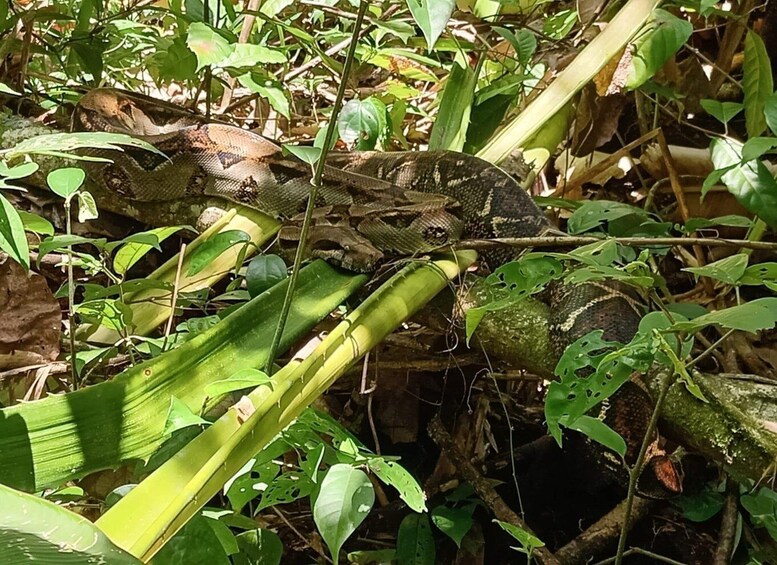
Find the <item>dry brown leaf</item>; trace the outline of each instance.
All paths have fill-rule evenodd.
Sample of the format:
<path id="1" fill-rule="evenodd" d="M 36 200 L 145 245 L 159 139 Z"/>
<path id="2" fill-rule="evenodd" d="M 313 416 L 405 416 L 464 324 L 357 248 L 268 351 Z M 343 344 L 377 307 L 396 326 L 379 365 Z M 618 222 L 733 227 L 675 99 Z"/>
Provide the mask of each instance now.
<path id="1" fill-rule="evenodd" d="M 56 360 L 60 350 L 61 313 L 59 304 L 48 287 L 43 277 L 34 273 L 26 273 L 22 267 L 6 255 L 0 255 L 0 370 Z"/>

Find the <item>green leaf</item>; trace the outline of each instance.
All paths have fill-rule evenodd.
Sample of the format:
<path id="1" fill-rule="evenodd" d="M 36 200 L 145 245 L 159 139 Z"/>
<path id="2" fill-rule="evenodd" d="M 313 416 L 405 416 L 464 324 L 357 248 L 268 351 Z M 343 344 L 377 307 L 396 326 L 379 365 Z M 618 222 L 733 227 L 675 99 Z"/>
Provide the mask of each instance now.
<path id="1" fill-rule="evenodd" d="M 396 558 L 398 565 L 435 565 L 435 547 L 428 516 L 426 514 L 410 513 L 401 522 L 397 536 Z"/>
<path id="2" fill-rule="evenodd" d="M 262 77 L 256 73 L 246 73 L 238 77 L 238 81 L 241 85 L 258 94 L 269 101 L 270 105 L 278 112 L 286 118 L 290 118 L 290 110 L 289 101 L 282 83 L 268 78 Z"/>
<path id="3" fill-rule="evenodd" d="M 368 476 L 362 471 L 346 464 L 336 464 L 330 468 L 321 482 L 319 493 L 313 506 L 313 515 L 314 521 L 329 549 L 334 563 L 338 563 L 340 550 L 343 544 L 362 522 L 370 511 L 374 502 L 374 490 Z"/>
<path id="4" fill-rule="evenodd" d="M 208 25 L 200 22 L 194 22 L 189 27 L 187 41 L 187 45 L 197 58 L 197 72 L 209 65 L 219 65 L 230 57 L 234 49 L 234 45 Z"/>
<path id="5" fill-rule="evenodd" d="M 309 496 L 312 492 L 314 488 L 314 484 L 310 478 L 304 473 L 293 471 L 280 474 L 271 482 L 263 492 L 259 503 L 256 509 L 257 513 L 264 509 L 278 505 L 291 503 L 302 498 Z"/>
<path id="6" fill-rule="evenodd" d="M 461 508 L 452 508 L 443 505 L 435 507 L 431 513 L 431 520 L 438 529 L 453 540 L 457 547 L 461 548 L 461 543 L 464 537 L 469 531 L 473 525 L 472 512 Z"/>
<path id="7" fill-rule="evenodd" d="M 512 548 L 530 555 L 534 548 L 542 547 L 545 545 L 540 539 L 523 529 L 510 523 L 498 520 L 493 520 L 493 522 L 497 523 L 501 528 L 515 539 L 521 544 L 521 548 Z"/>
<path id="8" fill-rule="evenodd" d="M 722 282 L 726 284 L 733 285 L 737 284 L 744 274 L 748 264 L 749 255 L 743 253 L 730 256 L 702 267 L 697 267 L 683 268 L 684 271 L 691 272 L 699 276 L 705 276 Z"/>
<path id="9" fill-rule="evenodd" d="M 578 20 L 578 14 L 576 10 L 570 9 L 566 9 L 558 12 L 546 18 L 543 25 L 543 33 L 550 37 L 551 39 L 560 40 L 567 36 Z"/>
<path id="10" fill-rule="evenodd" d="M 240 512 L 247 503 L 261 494 L 280 472 L 280 466 L 273 461 L 257 464 L 253 458 L 224 485 L 224 491 L 234 512 Z"/>
<path id="11" fill-rule="evenodd" d="M 46 219 L 38 215 L 19 210 L 18 213 L 25 230 L 34 233 L 41 235 L 48 235 L 50 236 L 54 234 L 54 229 L 52 224 Z"/>
<path id="12" fill-rule="evenodd" d="M 508 29 L 500 27 L 494 27 L 494 29 L 501 37 L 509 42 L 515 51 L 517 60 L 524 68 L 528 67 L 535 52 L 537 47 L 537 42 L 535 34 L 527 28 L 521 28 L 514 33 Z"/>
<path id="13" fill-rule="evenodd" d="M 587 415 L 584 415 L 577 418 L 567 426 L 583 434 L 594 441 L 599 443 L 623 457 L 625 456 L 627 447 L 624 439 L 616 432 L 602 421 Z"/>
<path id="14" fill-rule="evenodd" d="M 98 527 L 83 517 L 37 496 L 16 491 L 0 484 L 0 563 L 17 564 L 34 562 L 67 565 L 103 564 L 108 565 L 140 565 L 140 561 L 113 544 Z"/>
<path id="15" fill-rule="evenodd" d="M 640 219 L 648 220 L 649 216 L 645 211 L 639 208 L 623 203 L 601 200 L 589 201 L 573 212 L 568 221 L 568 230 L 570 234 L 578 234 L 598 228 L 608 222 L 631 216 Z"/>
<path id="16" fill-rule="evenodd" d="M 271 64 L 281 64 L 287 61 L 286 55 L 280 51 L 260 45 L 245 43 L 239 43 L 234 45 L 234 49 L 230 55 L 219 63 L 219 67 L 247 68 L 251 68 L 258 65 Z"/>
<path id="17" fill-rule="evenodd" d="M 261 255 L 252 259 L 247 268 L 246 275 L 246 283 L 249 293 L 252 298 L 267 290 L 288 277 L 286 263 L 278 255 Z"/>
<path id="18" fill-rule="evenodd" d="M 232 556 L 234 565 L 280 565 L 283 553 L 283 544 L 278 535 L 270 530 L 261 528 L 255 529 L 237 534 L 236 538 L 240 553 Z"/>
<path id="19" fill-rule="evenodd" d="M 250 235 L 241 230 L 229 230 L 217 234 L 195 249 L 191 256 L 190 265 L 186 276 L 192 276 L 197 274 L 225 251 L 237 244 L 250 242 Z"/>
<path id="20" fill-rule="evenodd" d="M 718 325 L 724 328 L 752 332 L 773 328 L 777 322 L 777 298 L 771 297 L 757 299 L 747 303 L 700 316 L 692 320 L 678 322 L 672 325 L 673 331 L 688 332 L 696 332 L 710 325 Z"/>
<path id="21" fill-rule="evenodd" d="M 263 2 L 259 12 L 271 18 L 273 18 L 285 8 L 293 4 L 295 0 L 270 0 Z"/>
<path id="22" fill-rule="evenodd" d="M 379 140 L 387 131 L 387 116 L 385 104 L 375 97 L 370 97 L 364 100 L 353 99 L 344 105 L 339 115 L 337 124 L 340 137 L 348 146 L 355 144 L 356 150 L 373 150 Z"/>
<path id="23" fill-rule="evenodd" d="M 412 475 L 402 466 L 396 462 L 377 457 L 371 457 L 366 461 L 369 468 L 382 482 L 395 488 L 399 493 L 402 500 L 407 504 L 409 508 L 415 512 L 422 512 L 426 511 L 426 505 L 425 494 L 423 489 Z"/>
<path id="24" fill-rule="evenodd" d="M 179 430 L 192 426 L 206 426 L 211 423 L 193 413 L 191 409 L 182 401 L 176 397 L 172 396 L 164 429 L 162 434 L 167 436 Z"/>
<path id="25" fill-rule="evenodd" d="M 776 92 L 767 97 L 764 103 L 764 114 L 767 125 L 773 135 L 777 135 L 777 92 Z"/>
<path id="26" fill-rule="evenodd" d="M 5 162 L 0 161 L 0 188 L 6 188 L 14 190 L 22 190 L 18 187 L 5 181 L 20 179 L 28 176 L 34 173 L 38 170 L 38 164 L 34 162 L 27 162 L 9 168 Z"/>
<path id="27" fill-rule="evenodd" d="M 717 514 L 723 507 L 725 499 L 721 493 L 706 489 L 700 492 L 688 495 L 683 495 L 672 500 L 672 504 L 676 505 L 681 509 L 683 517 L 694 522 L 705 522 Z"/>
<path id="28" fill-rule="evenodd" d="M 469 66 L 462 67 L 454 61 L 442 95 L 439 111 L 433 126 L 429 142 L 429 150 L 448 150 L 461 151 L 464 147 L 477 78 L 475 71 Z"/>
<path id="29" fill-rule="evenodd" d="M 753 221 L 749 218 L 737 215 L 727 215 L 709 219 L 705 218 L 691 218 L 685 223 L 684 230 L 687 234 L 698 230 L 716 226 L 736 227 L 747 228 L 751 227 Z"/>
<path id="30" fill-rule="evenodd" d="M 63 249 L 73 245 L 89 244 L 101 249 L 105 246 L 106 242 L 105 238 L 90 238 L 74 235 L 56 235 L 47 238 L 41 242 L 38 249 L 39 257 L 42 257 L 51 251 Z"/>
<path id="31" fill-rule="evenodd" d="M 175 233 L 181 230 L 182 226 L 165 227 L 157 228 L 136 234 L 122 245 L 115 254 L 113 260 L 113 268 L 118 275 L 123 275 L 136 263 L 152 249 L 161 250 L 160 243 Z"/>
<path id="32" fill-rule="evenodd" d="M 80 191 L 77 195 L 79 204 L 78 221 L 81 223 L 98 218 L 99 217 L 97 205 L 91 193 L 84 191 Z"/>
<path id="33" fill-rule="evenodd" d="M 202 565 L 230 565 L 230 560 L 211 524 L 212 520 L 199 515 L 191 519 L 173 538 L 169 540 L 155 556 L 153 561 L 155 565 L 179 565 L 183 564 Z"/>
<path id="34" fill-rule="evenodd" d="M 766 101 L 773 95 L 774 87 L 769 57 L 762 39 L 755 32 L 749 31 L 745 37 L 744 48 L 743 78 L 742 85 L 744 96 L 744 103 L 746 127 L 748 134 L 752 137 L 760 135 L 766 128 L 767 124 L 765 116 Z"/>
<path id="35" fill-rule="evenodd" d="M 22 220 L 13 205 L 0 193 L 0 249 L 6 253 L 14 260 L 28 270 L 30 266 L 29 259 L 29 249 Z"/>
<path id="36" fill-rule="evenodd" d="M 743 104 L 736 102 L 722 102 L 712 99 L 703 99 L 700 102 L 705 111 L 725 125 L 743 109 Z"/>
<path id="37" fill-rule="evenodd" d="M 444 30 L 456 4 L 454 0 L 407 0 L 407 4 L 416 23 L 421 29 L 427 42 L 427 46 L 429 50 L 433 49 L 435 43 Z"/>
<path id="38" fill-rule="evenodd" d="M 22 96 L 22 94 L 16 91 L 4 83 L 0 83 L 0 93 L 7 94 L 15 96 Z"/>
<path id="39" fill-rule="evenodd" d="M 160 54 L 162 56 L 158 60 L 160 77 L 168 80 L 181 81 L 195 80 L 198 68 L 197 57 L 180 39 L 176 39 L 170 46 Z"/>
<path id="40" fill-rule="evenodd" d="M 293 155 L 302 161 L 312 166 L 316 164 L 320 157 L 322 152 L 319 147 L 301 146 L 284 144 L 282 147 L 284 152 Z"/>
<path id="41" fill-rule="evenodd" d="M 626 88 L 632 90 L 637 88 L 652 78 L 655 74 L 682 46 L 690 37 L 693 30 L 692 24 L 686 20 L 681 19 L 662 9 L 655 9 L 654 18 L 649 30 L 637 43 L 636 51 L 634 54 L 626 83 Z"/>
<path id="42" fill-rule="evenodd" d="M 61 133 L 41 135 L 26 139 L 7 151 L 4 155 L 9 159 L 13 159 L 27 155 L 46 155 L 71 159 L 106 162 L 106 159 L 73 153 L 75 150 L 85 148 L 108 149 L 121 151 L 123 146 L 133 147 L 150 151 L 162 155 L 154 146 L 143 140 L 124 134 L 101 132 L 78 132 L 74 133 Z"/>
<path id="43" fill-rule="evenodd" d="M 710 145 L 712 161 L 716 169 L 727 169 L 725 173 L 721 175 L 721 179 L 740 204 L 763 220 L 772 227 L 777 227 L 777 182 L 762 162 L 758 160 L 742 163 L 742 144 L 730 138 L 714 138 Z"/>
<path id="44" fill-rule="evenodd" d="M 76 311 L 80 317 L 87 321 L 104 326 L 115 331 L 122 331 L 132 323 L 133 311 L 130 307 L 118 300 L 107 300 L 99 299 L 81 303 L 76 307 Z"/>
<path id="45" fill-rule="evenodd" d="M 777 493 L 767 487 L 763 487 L 755 494 L 745 494 L 740 499 L 742 506 L 749 512 L 752 523 L 757 527 L 762 527 L 766 529 L 773 540 L 777 540 Z"/>
<path id="46" fill-rule="evenodd" d="M 251 388 L 251 389 L 264 385 L 268 385 L 272 386 L 272 378 L 262 371 L 257 369 L 247 368 L 238 371 L 226 379 L 215 381 L 208 384 L 204 389 L 206 394 L 212 398 L 218 398 L 230 392 Z"/>
<path id="47" fill-rule="evenodd" d="M 751 161 L 759 158 L 766 153 L 777 147 L 777 137 L 752 137 L 746 141 L 742 149 L 742 161 Z"/>
<path id="48" fill-rule="evenodd" d="M 82 185 L 85 179 L 85 173 L 82 169 L 70 167 L 55 170 L 49 173 L 47 177 L 47 183 L 53 192 L 66 200 L 77 191 Z"/>

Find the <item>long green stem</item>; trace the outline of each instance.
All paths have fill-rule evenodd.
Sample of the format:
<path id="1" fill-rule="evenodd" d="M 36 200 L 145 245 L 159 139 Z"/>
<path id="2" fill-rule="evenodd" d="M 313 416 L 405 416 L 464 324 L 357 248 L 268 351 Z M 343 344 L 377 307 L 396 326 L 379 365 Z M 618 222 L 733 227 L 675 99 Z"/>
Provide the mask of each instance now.
<path id="1" fill-rule="evenodd" d="M 347 54 L 339 87 L 329 123 L 326 132 L 325 141 L 316 165 L 301 231 L 298 246 L 296 251 L 290 279 L 277 328 L 271 344 L 265 371 L 268 375 L 272 375 L 273 365 L 291 304 L 296 286 L 297 275 L 304 256 L 305 247 L 319 188 L 323 174 L 327 152 L 331 146 L 334 139 L 337 117 L 341 108 L 362 24 L 369 1 L 362 0 L 360 4 L 352 34 L 352 40 Z"/>
<path id="2" fill-rule="evenodd" d="M 75 328 L 75 296 L 72 246 L 68 244 L 67 248 L 68 300 L 68 328 L 70 347 L 70 366 L 73 390 L 77 390 L 79 387 L 76 359 Z M 69 197 L 65 201 L 66 223 L 66 232 L 69 237 L 71 234 L 71 201 Z"/>

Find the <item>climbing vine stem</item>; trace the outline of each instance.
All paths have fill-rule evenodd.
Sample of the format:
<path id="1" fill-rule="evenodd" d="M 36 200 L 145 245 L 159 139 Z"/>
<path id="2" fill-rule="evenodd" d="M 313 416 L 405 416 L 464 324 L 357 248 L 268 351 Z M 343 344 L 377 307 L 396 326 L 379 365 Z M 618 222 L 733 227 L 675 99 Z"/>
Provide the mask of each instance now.
<path id="1" fill-rule="evenodd" d="M 273 365 L 291 305 L 300 267 L 303 257 L 310 225 L 319 187 L 322 180 L 327 153 L 334 140 L 338 117 L 342 104 L 363 21 L 369 1 L 361 0 L 352 34 L 352 39 L 346 57 L 340 82 L 330 120 L 327 127 L 324 143 L 316 163 L 297 249 L 295 255 L 292 271 L 282 307 L 278 323 L 271 345 L 265 370 L 268 375 L 272 375 Z"/>

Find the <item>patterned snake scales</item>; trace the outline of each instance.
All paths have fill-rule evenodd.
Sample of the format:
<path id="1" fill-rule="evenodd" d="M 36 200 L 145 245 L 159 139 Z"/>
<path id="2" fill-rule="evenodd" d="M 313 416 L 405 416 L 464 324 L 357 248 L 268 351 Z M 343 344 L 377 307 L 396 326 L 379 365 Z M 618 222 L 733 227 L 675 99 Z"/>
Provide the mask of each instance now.
<path id="1" fill-rule="evenodd" d="M 497 167 L 473 156 L 450 151 L 431 152 L 361 152 L 329 154 L 308 240 L 309 253 L 352 270 L 370 271 L 384 258 L 428 253 L 464 238 L 526 237 L 540 235 L 551 226 L 545 216 L 515 180 Z M 126 198 L 147 201 L 172 200 L 211 194 L 252 207 L 288 223 L 280 232 L 280 239 L 294 241 L 299 232 L 298 221 L 307 204 L 311 176 L 310 167 L 260 136 L 231 125 L 208 122 L 173 105 L 116 89 L 96 89 L 83 96 L 72 119 L 75 130 L 126 133 L 150 142 L 165 155 L 139 150 L 106 153 L 114 163 L 90 166 L 92 180 Z M 552 341 L 557 351 L 596 328 L 605 330 L 604 338 L 628 343 L 634 334 L 643 311 L 630 294 L 614 284 L 590 283 L 576 286 L 558 286 L 550 292 Z M 648 391 L 635 379 L 626 383 L 612 399 L 607 420 L 627 440 L 627 462 L 634 462 L 652 410 Z M 648 462 L 660 484 L 672 493 L 682 488 L 673 466 L 654 440 Z M 503 248 L 484 254 L 491 265 L 511 259 L 516 252 Z"/>

